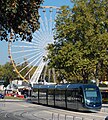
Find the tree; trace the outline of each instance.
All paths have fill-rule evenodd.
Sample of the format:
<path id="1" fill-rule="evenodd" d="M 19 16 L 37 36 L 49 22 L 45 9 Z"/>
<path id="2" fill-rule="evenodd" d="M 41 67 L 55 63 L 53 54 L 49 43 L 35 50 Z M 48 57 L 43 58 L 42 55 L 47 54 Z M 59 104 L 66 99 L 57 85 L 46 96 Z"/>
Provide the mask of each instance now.
<path id="1" fill-rule="evenodd" d="M 98 78 L 101 78 L 101 76 L 106 74 L 104 70 L 107 70 L 108 62 L 108 13 L 107 11 L 108 7 L 107 0 L 79 0 L 74 0 L 74 4 L 75 3 L 73 8 L 69 8 L 68 6 L 63 6 L 61 9 L 61 13 L 57 16 L 56 20 L 55 33 L 55 43 L 51 45 L 48 46 L 49 53 L 48 57 L 50 62 L 49 64 L 57 69 L 57 70 L 62 71 L 66 79 L 71 80 L 72 80 L 72 78 L 79 80 L 84 80 L 84 84 L 88 82 L 88 79 L 93 79 L 91 78 L 96 77 L 97 65 L 98 63 Z"/>
<path id="2" fill-rule="evenodd" d="M 13 33 L 15 34 L 13 34 L 16 40 L 18 36 L 17 34 L 19 34 L 22 39 L 22 40 L 27 39 L 29 41 L 31 41 L 32 37 L 32 32 L 33 32 L 39 28 L 39 20 L 38 22 L 39 18 L 38 10 L 40 6 L 40 4 L 44 1 L 42 0 L 1 0 L 0 3 L 0 39 L 2 40 L 6 39 L 4 40 L 8 41 L 8 33 L 14 32 Z"/>
<path id="3" fill-rule="evenodd" d="M 1 64 L 0 66 L 0 80 L 4 79 L 3 78 L 3 69 Z"/>
<path id="4" fill-rule="evenodd" d="M 5 81 L 4 84 L 6 87 L 10 82 L 11 81 L 17 79 L 17 75 L 18 76 L 16 72 L 15 73 L 12 65 L 12 63 L 11 65 L 8 61 L 5 65 L 3 65 L 0 67 L 1 71 L 0 73 L 3 73 L 1 74 L 0 75 L 0 79 L 1 79 Z"/>

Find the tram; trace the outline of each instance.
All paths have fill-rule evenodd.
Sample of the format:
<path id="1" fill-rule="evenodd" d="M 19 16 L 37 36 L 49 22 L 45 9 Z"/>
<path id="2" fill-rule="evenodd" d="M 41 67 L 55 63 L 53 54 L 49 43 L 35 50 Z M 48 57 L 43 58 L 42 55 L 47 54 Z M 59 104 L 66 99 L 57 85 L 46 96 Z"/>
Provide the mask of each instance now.
<path id="1" fill-rule="evenodd" d="M 42 104 L 50 106 L 63 108 L 72 110 L 89 111 L 99 111 L 101 109 L 102 105 L 102 99 L 101 94 L 99 89 L 96 85 L 82 84 L 60 84 L 56 85 L 34 85 L 33 90 L 32 96 L 31 98 L 31 102 L 35 103 Z"/>

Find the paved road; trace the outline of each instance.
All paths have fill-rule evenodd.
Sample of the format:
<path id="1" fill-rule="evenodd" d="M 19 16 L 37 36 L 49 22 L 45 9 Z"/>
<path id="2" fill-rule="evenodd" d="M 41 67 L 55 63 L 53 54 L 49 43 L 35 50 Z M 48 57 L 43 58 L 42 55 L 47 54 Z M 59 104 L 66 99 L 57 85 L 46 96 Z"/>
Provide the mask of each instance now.
<path id="1" fill-rule="evenodd" d="M 28 103 L 24 101 L 14 100 L 0 100 L 0 120 L 82 120 L 83 117 L 83 120 L 104 120 L 105 118 L 108 114 L 108 106 L 104 105 L 104 106 L 100 112 L 96 113 L 88 113 L 78 112 L 66 110 L 58 109 L 50 107 Z"/>

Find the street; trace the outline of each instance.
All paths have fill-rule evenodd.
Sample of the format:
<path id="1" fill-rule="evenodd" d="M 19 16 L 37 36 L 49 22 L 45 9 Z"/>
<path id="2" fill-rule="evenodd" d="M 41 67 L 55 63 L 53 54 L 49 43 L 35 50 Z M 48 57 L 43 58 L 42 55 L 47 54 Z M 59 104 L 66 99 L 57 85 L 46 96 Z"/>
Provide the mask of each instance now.
<path id="1" fill-rule="evenodd" d="M 85 112 L 78 112 L 60 109 L 49 107 L 41 105 L 33 104 L 27 102 L 23 100 L 9 100 L 3 99 L 5 100 L 0 100 L 0 119 L 3 120 L 83 120 L 81 119 L 86 120 L 104 120 L 105 118 L 108 114 L 108 106 L 104 105 L 104 106 L 100 112 L 95 113 L 91 112 L 93 113 Z"/>

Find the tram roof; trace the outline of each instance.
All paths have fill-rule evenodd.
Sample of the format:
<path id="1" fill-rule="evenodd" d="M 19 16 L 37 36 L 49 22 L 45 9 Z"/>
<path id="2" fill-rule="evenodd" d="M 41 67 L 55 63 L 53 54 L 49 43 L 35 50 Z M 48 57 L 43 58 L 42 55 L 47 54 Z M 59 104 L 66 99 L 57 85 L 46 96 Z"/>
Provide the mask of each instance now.
<path id="1" fill-rule="evenodd" d="M 43 85 L 37 84 L 32 87 L 34 88 L 44 88 L 42 89 L 47 88 L 54 89 L 55 87 L 55 85 Z"/>
<path id="2" fill-rule="evenodd" d="M 78 88 L 84 85 L 82 84 L 69 84 L 67 87 L 67 89 L 76 88 Z"/>
<path id="3" fill-rule="evenodd" d="M 47 88 L 51 89 L 55 89 L 55 86 L 57 85 L 49 85 L 49 87 Z"/>
<path id="4" fill-rule="evenodd" d="M 67 88 L 69 84 L 59 84 L 54 87 L 57 89 L 67 89 Z"/>
<path id="5" fill-rule="evenodd" d="M 88 86 L 95 86 L 97 85 L 89 84 L 64 84 L 50 85 L 37 85 L 39 84 L 33 86 L 35 87 L 32 88 L 37 88 L 50 89 L 69 89 L 82 87 L 90 85 Z"/>
<path id="6" fill-rule="evenodd" d="M 60 89 L 67 89 L 78 88 L 84 85 L 82 84 L 59 84 L 58 86 L 57 84 L 55 88 Z"/>
<path id="7" fill-rule="evenodd" d="M 93 87 L 97 86 L 93 84 L 59 84 L 55 86 L 55 89 L 70 89 L 74 88 L 85 87 L 83 86 L 87 87 L 87 86 L 91 87 L 95 86 Z"/>

